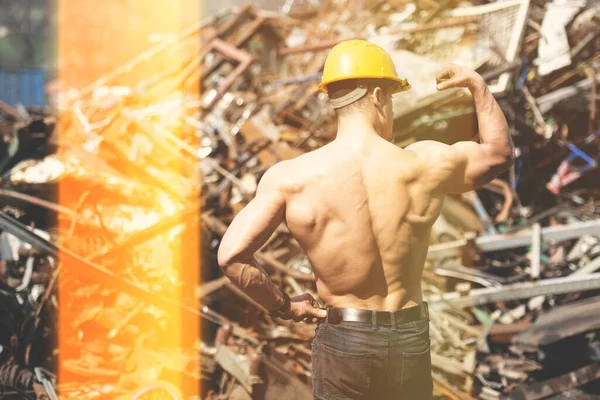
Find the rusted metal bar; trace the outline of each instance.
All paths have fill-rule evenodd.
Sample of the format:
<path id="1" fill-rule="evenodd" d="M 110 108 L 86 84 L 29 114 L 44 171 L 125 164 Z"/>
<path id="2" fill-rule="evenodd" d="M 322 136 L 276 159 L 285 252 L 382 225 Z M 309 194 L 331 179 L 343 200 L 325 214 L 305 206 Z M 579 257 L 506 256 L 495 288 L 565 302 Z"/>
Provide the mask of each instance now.
<path id="1" fill-rule="evenodd" d="M 548 84 L 548 89 L 553 89 L 567 81 L 569 79 L 575 76 L 580 73 L 580 68 L 573 68 L 564 74 L 554 80 Z M 583 67 L 591 65 L 595 63 L 600 60 L 600 54 L 597 54 L 580 64 L 579 67 Z"/>
<path id="2" fill-rule="evenodd" d="M 0 189 L 0 197 L 3 197 L 16 199 L 54 211 L 64 214 L 72 218 L 76 216 L 76 212 L 73 210 L 64 206 L 41 199 L 37 197 L 28 195 L 14 191 L 5 189 Z"/>
<path id="3" fill-rule="evenodd" d="M 10 115 L 16 119 L 18 119 L 19 115 L 17 110 L 13 107 L 1 101 L 0 102 L 0 110 L 1 110 Z"/>
<path id="4" fill-rule="evenodd" d="M 424 24 L 416 24 L 409 26 L 395 28 L 389 30 L 389 34 L 398 34 L 403 33 L 407 34 L 412 33 L 417 33 L 446 28 L 470 24 L 476 22 L 480 20 L 480 16 L 470 16 L 466 17 L 462 17 L 448 18 L 442 20 Z"/>
<path id="5" fill-rule="evenodd" d="M 514 199 L 513 191 L 508 183 L 498 178 L 483 187 L 487 189 L 503 195 L 505 199 L 504 203 L 500 211 L 494 219 L 494 222 L 499 223 L 505 222 L 508 220 Z"/>
<path id="6" fill-rule="evenodd" d="M 257 16 L 248 27 L 243 30 L 243 34 L 233 43 L 230 45 L 234 48 L 238 49 L 242 47 L 259 29 L 266 21 L 266 18 L 261 16 Z M 212 64 L 208 67 L 204 69 L 200 72 L 200 81 L 204 80 L 205 78 L 221 66 L 225 58 L 219 57 L 218 59 L 214 60 Z M 210 45 L 203 49 L 201 55 L 202 60 L 205 55 L 209 52 L 212 47 Z"/>
<path id="7" fill-rule="evenodd" d="M 254 59 L 247 53 L 232 46 L 220 39 L 214 39 L 208 48 L 213 48 L 229 58 L 239 62 L 238 66 L 235 69 L 209 98 L 204 108 L 209 109 L 226 93 L 231 85 L 238 80 L 243 73 L 247 70 L 254 61 Z"/>
<path id="8" fill-rule="evenodd" d="M 198 289 L 197 294 L 197 298 L 201 299 L 219 290 L 225 286 L 230 282 L 229 277 L 223 276 L 219 278 L 208 282 L 203 283 Z"/>

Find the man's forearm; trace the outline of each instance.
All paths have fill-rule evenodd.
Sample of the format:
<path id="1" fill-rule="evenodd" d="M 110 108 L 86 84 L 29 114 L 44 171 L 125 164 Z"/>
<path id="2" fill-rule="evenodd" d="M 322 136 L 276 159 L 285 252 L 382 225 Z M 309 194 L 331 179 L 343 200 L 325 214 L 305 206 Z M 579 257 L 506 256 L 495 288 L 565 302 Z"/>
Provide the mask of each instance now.
<path id="1" fill-rule="evenodd" d="M 271 280 L 257 260 L 252 256 L 251 258 L 242 262 L 233 262 L 226 265 L 222 268 L 224 272 L 233 283 L 261 305 L 268 311 L 279 309 L 283 304 L 285 300 L 277 287 Z"/>
<path id="2" fill-rule="evenodd" d="M 514 148 L 505 117 L 500 107 L 483 79 L 482 79 L 471 85 L 470 90 L 473 96 L 477 115 L 479 132 L 481 143 L 486 145 L 490 148 L 492 155 L 501 159 L 503 158 L 507 161 L 512 161 Z"/>

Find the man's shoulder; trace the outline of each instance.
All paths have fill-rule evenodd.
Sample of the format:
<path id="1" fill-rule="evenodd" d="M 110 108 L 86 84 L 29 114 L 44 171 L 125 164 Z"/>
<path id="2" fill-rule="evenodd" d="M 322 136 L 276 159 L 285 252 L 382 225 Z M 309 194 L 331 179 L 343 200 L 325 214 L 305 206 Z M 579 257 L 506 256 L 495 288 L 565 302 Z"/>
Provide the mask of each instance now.
<path id="1" fill-rule="evenodd" d="M 324 158 L 311 152 L 304 154 L 293 159 L 278 162 L 269 168 L 263 175 L 260 181 L 261 185 L 274 189 L 283 190 L 287 192 L 296 192 L 305 186 L 306 182 L 310 181 L 315 172 L 317 166 L 322 164 Z"/>
<path id="2" fill-rule="evenodd" d="M 406 147 L 405 151 L 411 152 L 418 158 L 424 162 L 429 166 L 435 167 L 444 164 L 454 164 L 457 158 L 460 157 L 460 152 L 453 146 L 440 142 L 432 140 L 422 140 L 414 143 Z"/>
<path id="3" fill-rule="evenodd" d="M 432 140 L 422 140 L 411 144 L 405 147 L 404 150 L 413 152 L 419 155 L 438 155 L 448 151 L 452 147 L 447 144 Z"/>

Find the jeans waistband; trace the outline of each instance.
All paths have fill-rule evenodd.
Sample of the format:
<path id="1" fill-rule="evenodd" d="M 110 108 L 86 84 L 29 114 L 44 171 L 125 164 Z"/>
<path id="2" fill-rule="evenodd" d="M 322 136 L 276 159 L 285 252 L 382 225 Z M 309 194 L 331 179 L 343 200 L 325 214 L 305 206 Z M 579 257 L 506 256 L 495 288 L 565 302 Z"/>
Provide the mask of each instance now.
<path id="1" fill-rule="evenodd" d="M 394 311 L 382 311 L 352 308 L 327 307 L 327 315 L 326 322 L 332 324 L 338 324 L 342 322 L 356 322 L 369 323 L 375 326 L 393 326 L 408 322 L 416 321 L 429 316 L 428 311 L 428 304 L 423 301 L 420 305 Z"/>

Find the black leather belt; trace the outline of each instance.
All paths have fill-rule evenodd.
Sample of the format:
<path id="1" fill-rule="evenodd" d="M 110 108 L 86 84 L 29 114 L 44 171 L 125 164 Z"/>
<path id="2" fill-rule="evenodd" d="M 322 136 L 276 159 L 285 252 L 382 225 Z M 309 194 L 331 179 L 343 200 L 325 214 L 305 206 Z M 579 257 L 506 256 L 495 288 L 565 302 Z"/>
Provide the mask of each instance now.
<path id="1" fill-rule="evenodd" d="M 327 307 L 328 316 L 325 322 L 338 325 L 341 321 L 371 323 L 372 325 L 389 326 L 396 325 L 408 322 L 417 321 L 428 316 L 428 306 L 426 302 L 422 302 L 421 305 L 395 311 L 381 311 L 351 308 L 347 308 Z"/>

